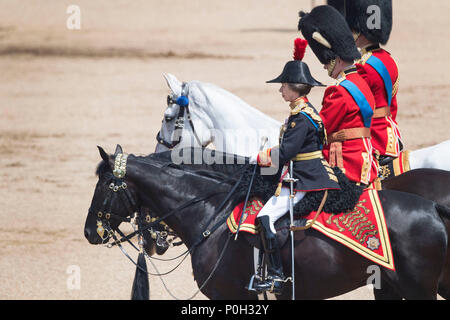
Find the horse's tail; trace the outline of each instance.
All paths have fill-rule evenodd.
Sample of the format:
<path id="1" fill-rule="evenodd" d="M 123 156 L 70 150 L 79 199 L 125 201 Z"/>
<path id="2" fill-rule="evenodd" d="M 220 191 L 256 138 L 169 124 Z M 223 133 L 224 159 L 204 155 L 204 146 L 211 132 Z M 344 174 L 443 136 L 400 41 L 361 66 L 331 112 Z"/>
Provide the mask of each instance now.
<path id="1" fill-rule="evenodd" d="M 446 220 L 450 220 L 450 207 L 436 203 L 435 206 L 436 209 L 440 217 L 446 219 Z"/>

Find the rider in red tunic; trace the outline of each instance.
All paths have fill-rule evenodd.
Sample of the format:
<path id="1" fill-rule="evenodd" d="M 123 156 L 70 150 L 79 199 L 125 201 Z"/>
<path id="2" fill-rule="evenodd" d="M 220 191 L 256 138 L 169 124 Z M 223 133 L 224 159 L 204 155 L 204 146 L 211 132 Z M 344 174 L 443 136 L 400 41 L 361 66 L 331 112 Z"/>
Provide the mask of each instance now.
<path id="1" fill-rule="evenodd" d="M 330 6 L 317 6 L 309 14 L 301 13 L 301 18 L 299 22 L 299 28 L 317 57 L 328 71 L 329 76 L 337 80 L 336 84 L 327 88 L 325 92 L 320 113 L 328 134 L 328 145 L 324 146 L 323 152 L 330 165 L 340 167 L 351 181 L 363 185 L 369 185 L 377 177 L 378 171 L 377 163 L 373 156 L 373 150 L 370 136 L 370 130 L 373 112 L 375 108 L 375 99 L 366 81 L 359 75 L 353 62 L 361 57 L 356 47 L 350 30 L 343 16 L 334 8 Z"/>
<path id="2" fill-rule="evenodd" d="M 373 111 L 375 105 L 375 101 L 370 89 L 364 80 L 356 71 L 356 67 L 352 66 L 340 74 L 338 79 L 336 85 L 328 87 L 325 92 L 320 113 L 326 129 L 328 133 L 328 145 L 324 147 L 323 153 L 326 159 L 329 159 L 331 166 L 336 165 L 342 168 L 349 180 L 359 183 L 365 184 L 369 184 L 377 177 L 377 167 L 374 161 L 372 154 L 373 153 L 369 130 L 364 129 L 364 121 L 359 107 L 347 89 L 340 85 L 344 80 L 350 81 L 357 86 L 364 96 Z M 346 130 L 355 128 L 362 129 L 361 133 L 357 133 L 354 139 L 348 139 L 341 141 L 335 141 L 340 132 L 351 132 Z M 342 162 L 340 163 L 340 158 L 339 153 L 342 153 Z"/>
<path id="3" fill-rule="evenodd" d="M 396 64 L 390 53 L 380 47 L 380 44 L 386 44 L 389 39 L 390 33 L 392 29 L 392 1 L 386 0 L 346 0 L 345 7 L 337 6 L 345 17 L 348 24 L 353 33 L 357 47 L 361 49 L 362 57 L 356 64 L 358 72 L 366 81 L 371 89 L 375 99 L 376 107 L 373 118 L 371 128 L 372 144 L 374 148 L 382 158 L 387 157 L 398 157 L 402 148 L 401 137 L 396 120 L 397 112 L 397 101 L 396 97 L 398 88 L 399 80 L 398 69 Z M 370 26 L 372 12 L 369 7 L 375 5 L 379 8 L 380 17 L 379 26 Z"/>

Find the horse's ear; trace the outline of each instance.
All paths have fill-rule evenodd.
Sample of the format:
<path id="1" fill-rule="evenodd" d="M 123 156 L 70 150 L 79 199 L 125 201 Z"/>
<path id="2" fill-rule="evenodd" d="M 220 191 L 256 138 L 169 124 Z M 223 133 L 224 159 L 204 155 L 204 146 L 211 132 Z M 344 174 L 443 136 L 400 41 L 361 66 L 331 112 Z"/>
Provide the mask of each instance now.
<path id="1" fill-rule="evenodd" d="M 117 156 L 119 154 L 123 154 L 123 152 L 122 147 L 118 144 L 117 143 L 116 148 L 114 155 Z"/>
<path id="2" fill-rule="evenodd" d="M 107 163 L 109 163 L 109 157 L 107 153 L 106 153 L 102 147 L 98 146 L 97 147 L 100 153 L 101 158 Z"/>
<path id="3" fill-rule="evenodd" d="M 163 74 L 164 77 L 167 83 L 167 84 L 171 90 L 176 96 L 180 96 L 181 94 L 182 86 L 182 82 L 181 82 L 173 75 L 169 73 L 165 74 Z"/>

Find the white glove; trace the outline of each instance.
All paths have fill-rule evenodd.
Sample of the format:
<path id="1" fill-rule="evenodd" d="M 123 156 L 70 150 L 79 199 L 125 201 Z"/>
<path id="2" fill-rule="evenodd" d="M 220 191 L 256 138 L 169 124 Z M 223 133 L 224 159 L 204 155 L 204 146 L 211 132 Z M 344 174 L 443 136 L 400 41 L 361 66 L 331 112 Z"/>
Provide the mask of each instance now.
<path id="1" fill-rule="evenodd" d="M 252 164 L 257 164 L 257 160 L 258 154 L 256 154 L 251 156 L 250 155 L 249 163 Z"/>

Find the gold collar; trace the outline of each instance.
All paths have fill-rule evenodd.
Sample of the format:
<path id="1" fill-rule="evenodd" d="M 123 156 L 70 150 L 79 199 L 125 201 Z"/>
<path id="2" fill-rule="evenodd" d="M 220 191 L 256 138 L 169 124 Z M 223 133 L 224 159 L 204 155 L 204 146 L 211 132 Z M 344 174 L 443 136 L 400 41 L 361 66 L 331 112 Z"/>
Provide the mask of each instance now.
<path id="1" fill-rule="evenodd" d="M 290 106 L 291 110 L 290 114 L 293 115 L 297 114 L 302 111 L 302 109 L 308 106 L 305 96 L 302 96 L 291 102 L 289 106 Z"/>
<path id="2" fill-rule="evenodd" d="M 336 85 L 340 84 L 343 80 L 345 80 L 347 75 L 358 72 L 357 71 L 356 67 L 353 63 L 353 65 L 349 66 L 346 68 L 341 72 L 336 80 Z"/>

